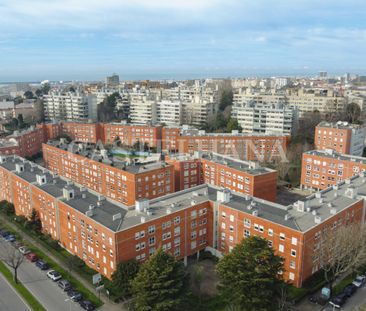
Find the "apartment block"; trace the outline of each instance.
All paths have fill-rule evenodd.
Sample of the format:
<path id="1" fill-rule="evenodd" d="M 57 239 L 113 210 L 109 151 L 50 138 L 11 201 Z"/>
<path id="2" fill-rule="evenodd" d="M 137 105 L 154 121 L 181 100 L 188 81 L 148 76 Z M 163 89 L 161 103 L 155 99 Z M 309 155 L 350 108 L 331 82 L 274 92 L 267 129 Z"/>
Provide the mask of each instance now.
<path id="1" fill-rule="evenodd" d="M 0 154 L 8 155 L 9 154 L 15 154 L 23 157 L 37 155 L 42 149 L 42 144 L 45 140 L 44 131 L 40 128 L 35 128 L 32 126 L 28 129 L 20 131 L 16 131 L 12 134 L 3 139 L 0 143 Z"/>
<path id="2" fill-rule="evenodd" d="M 167 126 L 178 126 L 182 124 L 183 116 L 183 107 L 182 102 L 178 101 L 162 100 L 157 102 L 157 123 L 159 124 L 163 124 Z"/>
<path id="3" fill-rule="evenodd" d="M 303 153 L 302 160 L 301 185 L 302 187 L 307 188 L 324 189 L 359 174 L 364 171 L 366 171 L 366 158 L 343 154 L 340 154 L 331 149 L 326 149 L 324 150 L 314 150 Z"/>
<path id="4" fill-rule="evenodd" d="M 362 156 L 365 145 L 366 127 L 363 125 L 350 124 L 347 122 L 340 121 L 335 123 L 321 122 L 315 129 L 315 133 L 314 142 L 316 149 L 332 149 L 339 153 L 344 154 L 348 154 L 356 156 Z"/>
<path id="5" fill-rule="evenodd" d="M 162 150 L 165 151 L 170 152 L 170 151 L 174 152 L 178 151 L 179 148 L 178 143 L 178 139 L 180 135 L 181 130 L 180 127 L 163 127 L 162 130 Z"/>
<path id="6" fill-rule="evenodd" d="M 297 115 L 297 110 L 295 110 L 282 103 L 270 104 L 260 104 L 253 102 L 249 102 L 241 104 L 234 104 L 232 110 L 232 116 L 238 120 L 238 122 L 242 128 L 244 133 L 253 133 L 276 134 L 291 134 L 297 123 L 298 116 Z"/>
<path id="7" fill-rule="evenodd" d="M 44 95 L 44 107 L 45 119 L 48 121 L 58 120 L 73 121 L 87 121 L 88 119 L 95 120 L 97 119 L 97 106 L 98 104 L 96 96 L 91 94 L 88 95 L 81 93 L 65 92 L 67 93 L 51 93 L 47 95 Z"/>
<path id="8" fill-rule="evenodd" d="M 289 136 L 285 135 L 248 134 L 235 132 L 231 133 L 206 133 L 202 130 L 197 133 L 184 133 L 178 137 L 177 144 L 180 153 L 188 153 L 192 154 L 196 151 L 213 152 L 238 158 L 242 160 L 253 161 L 272 161 L 285 155 L 289 138 Z"/>
<path id="9" fill-rule="evenodd" d="M 137 199 L 144 198 L 153 198 L 162 196 L 166 194 L 174 192 L 174 167 L 164 162 L 147 158 L 138 162 L 128 160 L 113 160 L 107 153 L 106 149 L 98 150 L 93 146 L 82 144 L 68 144 L 62 141 L 50 141 L 46 144 L 43 144 L 43 156 L 45 166 L 51 171 L 112 199 L 127 205 L 133 205 Z"/>
<path id="10" fill-rule="evenodd" d="M 133 208 L 126 206 L 73 183 L 35 164 L 16 156 L 1 156 L 0 161 L 0 200 L 7 200 L 15 205 L 17 215 L 29 216 L 33 208 L 40 218 L 43 230 L 59 241 L 64 248 L 84 260 L 87 265 L 109 278 L 115 270 L 118 262 L 133 259 L 143 262 L 159 248 L 186 262 L 188 256 L 198 254 L 202 250 L 207 250 L 220 257 L 229 252 L 244 238 L 255 235 L 265 238 L 276 253 L 284 258 L 284 266 L 283 277 L 297 287 L 301 287 L 304 282 L 320 268 L 317 250 L 323 230 L 334 230 L 351 223 L 357 223 L 365 221 L 365 204 L 363 195 L 366 191 L 365 177 L 363 173 L 287 206 L 281 205 L 257 198 L 204 184 L 159 198 L 137 200 Z"/>

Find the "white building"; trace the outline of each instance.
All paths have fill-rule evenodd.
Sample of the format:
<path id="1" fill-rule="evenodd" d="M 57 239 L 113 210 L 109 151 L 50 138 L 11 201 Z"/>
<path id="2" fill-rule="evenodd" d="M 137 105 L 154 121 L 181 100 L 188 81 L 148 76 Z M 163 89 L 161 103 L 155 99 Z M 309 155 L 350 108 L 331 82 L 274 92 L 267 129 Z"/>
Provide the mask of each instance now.
<path id="1" fill-rule="evenodd" d="M 242 128 L 244 133 L 254 133 L 277 134 L 291 134 L 292 131 L 297 121 L 297 111 L 282 103 L 272 104 L 259 104 L 254 102 L 250 102 L 245 104 L 234 104 L 232 110 L 232 116 L 238 120 L 238 122 Z"/>
<path id="2" fill-rule="evenodd" d="M 68 93 L 51 93 L 44 96 L 44 106 L 45 118 L 47 121 L 58 120 L 74 121 L 97 120 L 97 105 L 98 103 L 96 95 L 87 95 L 80 93 L 66 92 Z"/>
<path id="3" fill-rule="evenodd" d="M 130 98 L 130 111 L 129 118 L 131 123 L 140 124 L 145 124 L 149 123 L 153 124 L 157 122 L 157 104 L 155 99 L 151 99 L 147 96 L 142 94 L 133 94 Z"/>
<path id="4" fill-rule="evenodd" d="M 170 126 L 178 126 L 182 124 L 182 102 L 180 101 L 161 100 L 157 102 L 157 122 L 161 124 L 164 124 Z"/>

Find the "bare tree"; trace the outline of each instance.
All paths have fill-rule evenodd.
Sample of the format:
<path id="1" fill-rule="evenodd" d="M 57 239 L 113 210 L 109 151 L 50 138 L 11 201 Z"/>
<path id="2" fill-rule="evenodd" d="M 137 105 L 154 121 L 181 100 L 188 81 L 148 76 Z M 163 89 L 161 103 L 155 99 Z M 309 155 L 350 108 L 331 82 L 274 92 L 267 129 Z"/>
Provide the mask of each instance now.
<path id="1" fill-rule="evenodd" d="M 335 226 L 326 228 L 321 232 L 318 243 L 315 248 L 314 253 L 315 257 L 314 259 L 319 261 L 319 268 L 323 270 L 325 279 L 329 285 L 330 290 L 332 291 L 333 284 L 336 278 L 345 273 L 348 273 L 357 269 L 366 262 L 366 227 L 362 224 L 353 223 L 348 225 L 343 225 L 340 227 Z"/>
<path id="2" fill-rule="evenodd" d="M 193 283 L 197 289 L 198 294 L 200 303 L 201 303 L 201 287 L 203 279 L 203 266 L 197 264 L 197 265 L 194 266 L 192 272 L 192 279 Z"/>
<path id="3" fill-rule="evenodd" d="M 3 252 L 0 255 L 0 259 L 5 262 L 8 266 L 12 268 L 14 273 L 14 279 L 15 283 L 18 283 L 17 273 L 18 269 L 21 265 L 23 263 L 24 257 L 19 251 L 18 249 L 11 247 L 7 246 L 3 248 Z"/>
<path id="4" fill-rule="evenodd" d="M 284 283 L 279 284 L 277 289 L 278 291 L 277 299 L 278 305 L 278 310 L 280 311 L 287 310 L 289 305 L 288 296 L 288 284 L 283 282 Z"/>

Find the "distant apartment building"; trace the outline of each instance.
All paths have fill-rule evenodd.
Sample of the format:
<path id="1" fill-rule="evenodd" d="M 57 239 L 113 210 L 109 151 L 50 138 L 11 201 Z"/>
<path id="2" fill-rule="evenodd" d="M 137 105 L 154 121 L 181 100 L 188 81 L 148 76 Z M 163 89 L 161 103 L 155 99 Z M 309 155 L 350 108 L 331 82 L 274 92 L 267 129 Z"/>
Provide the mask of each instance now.
<path id="1" fill-rule="evenodd" d="M 110 75 L 112 76 L 107 76 L 106 79 L 105 84 L 109 87 L 113 87 L 118 86 L 120 81 L 119 79 L 119 75 L 115 74 Z"/>
<path id="2" fill-rule="evenodd" d="M 128 208 L 124 205 L 79 186 L 20 157 L 0 157 L 0 199 L 14 203 L 16 214 L 30 217 L 32 210 L 36 211 L 41 221 L 43 231 L 49 234 L 71 253 L 82 259 L 87 265 L 110 279 L 119 262 L 133 259 L 144 263 L 159 247 L 186 263 L 188 256 L 194 255 L 203 250 L 209 251 L 218 256 L 228 253 L 245 238 L 255 235 L 265 238 L 276 253 L 284 258 L 283 278 L 297 287 L 301 287 L 306 280 L 321 268 L 319 261 L 319 249 L 322 232 L 326 230 L 335 230 L 350 223 L 359 223 L 365 221 L 365 207 L 363 194 L 366 190 L 363 173 L 337 185 L 286 206 L 253 197 L 206 185 L 202 185 L 158 198 L 149 200 L 143 199 L 137 200 L 133 207 Z"/>
<path id="3" fill-rule="evenodd" d="M 153 198 L 174 192 L 174 170 L 173 166 L 161 161 L 146 159 L 140 161 L 118 160 L 114 160 L 107 155 L 107 150 L 103 149 L 99 151 L 92 146 L 88 146 L 82 143 L 78 144 L 68 144 L 63 141 L 51 141 L 47 144 L 43 144 L 43 155 L 45 166 L 53 172 L 86 187 L 103 195 L 126 205 L 133 205 L 137 199 L 144 198 Z"/>
<path id="4" fill-rule="evenodd" d="M 156 103 L 157 114 L 157 123 L 166 125 L 167 126 L 178 126 L 182 124 L 183 114 L 183 109 L 182 102 L 178 101 L 162 100 Z"/>
<path id="5" fill-rule="evenodd" d="M 362 156 L 365 145 L 366 127 L 363 125 L 354 124 L 350 124 L 347 122 L 340 121 L 335 123 L 321 122 L 315 129 L 315 133 L 314 142 L 316 149 L 332 149 L 342 154 L 348 154 L 358 156 Z"/>
<path id="6" fill-rule="evenodd" d="M 140 124 L 155 124 L 157 121 L 157 106 L 156 99 L 150 96 L 142 95 L 134 95 L 130 100 L 130 112 L 129 119 L 131 123 Z"/>
<path id="7" fill-rule="evenodd" d="M 324 189 L 361 173 L 362 172 L 366 171 L 366 158 L 344 154 L 340 154 L 331 149 L 327 149 L 323 150 L 314 150 L 303 153 L 302 160 L 301 186 L 305 188 Z"/>
<path id="8" fill-rule="evenodd" d="M 283 103 L 269 104 L 261 104 L 253 102 L 241 103 L 234 104 L 232 108 L 232 117 L 236 118 L 239 124 L 242 128 L 242 132 L 247 133 L 281 134 L 291 134 L 293 129 L 297 123 L 297 111 Z"/>
<path id="9" fill-rule="evenodd" d="M 206 153 L 196 152 L 193 157 L 185 154 L 174 154 L 166 157 L 166 161 L 175 166 L 175 181 L 176 191 L 187 189 L 203 183 L 210 185 L 229 189 L 236 192 L 254 196 L 260 198 L 271 201 L 275 201 L 276 197 L 277 179 L 277 171 L 262 167 L 256 162 L 251 162 L 243 161 L 226 156 L 213 153 Z"/>
<path id="10" fill-rule="evenodd" d="M 96 96 L 91 94 L 87 95 L 80 93 L 66 92 L 68 93 L 51 93 L 47 95 L 44 95 L 44 107 L 45 119 L 48 121 L 60 120 L 69 121 L 86 121 L 90 119 L 95 121 L 97 118 L 97 106 L 98 104 Z"/>

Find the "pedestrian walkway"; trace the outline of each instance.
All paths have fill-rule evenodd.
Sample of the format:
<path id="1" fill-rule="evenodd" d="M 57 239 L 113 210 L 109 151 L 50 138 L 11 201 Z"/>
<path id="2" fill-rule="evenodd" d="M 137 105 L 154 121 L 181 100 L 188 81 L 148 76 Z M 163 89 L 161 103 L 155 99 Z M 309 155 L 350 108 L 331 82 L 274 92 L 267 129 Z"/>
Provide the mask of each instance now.
<path id="1" fill-rule="evenodd" d="M 67 271 L 69 271 L 69 267 L 63 262 L 56 257 L 49 251 L 45 248 L 35 239 L 27 235 L 22 231 L 14 224 L 5 218 L 1 218 L 3 222 L 10 227 L 15 231 L 21 236 L 23 240 L 27 241 L 32 244 L 43 252 L 61 267 Z M 105 311 L 128 311 L 120 304 L 115 303 L 109 300 L 109 298 L 103 293 L 101 293 L 100 298 L 104 303 L 100 310 Z M 88 290 L 95 293 L 95 288 L 75 271 L 69 272 L 69 274 L 78 279 L 78 281 L 82 283 Z"/>

